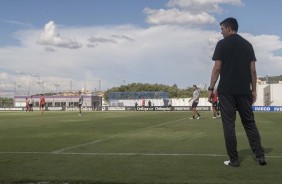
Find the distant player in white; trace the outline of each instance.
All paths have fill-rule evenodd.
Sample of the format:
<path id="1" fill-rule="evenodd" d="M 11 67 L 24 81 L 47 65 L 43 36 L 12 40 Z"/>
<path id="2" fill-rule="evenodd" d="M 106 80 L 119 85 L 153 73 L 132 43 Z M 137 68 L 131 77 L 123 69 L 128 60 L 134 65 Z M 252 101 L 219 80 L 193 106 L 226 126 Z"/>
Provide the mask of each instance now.
<path id="1" fill-rule="evenodd" d="M 33 108 L 34 102 L 33 96 L 32 95 L 28 101 L 29 107 L 29 112 L 33 112 Z"/>
<path id="2" fill-rule="evenodd" d="M 192 99 L 192 106 L 193 116 L 189 119 L 195 119 L 195 115 L 196 113 L 198 117 L 196 118 L 199 119 L 200 119 L 200 115 L 196 109 L 197 106 L 199 102 L 200 93 L 196 85 L 193 85 L 194 93 L 193 91 L 193 96 L 189 101 L 189 103 Z"/>
<path id="3" fill-rule="evenodd" d="M 81 93 L 81 91 L 77 92 L 79 93 L 79 99 L 78 103 L 79 111 L 79 115 L 82 115 L 82 112 L 81 107 L 83 103 L 83 97 Z"/>
<path id="4" fill-rule="evenodd" d="M 169 99 L 168 104 L 169 109 L 170 107 L 170 111 L 172 111 L 172 99 Z"/>

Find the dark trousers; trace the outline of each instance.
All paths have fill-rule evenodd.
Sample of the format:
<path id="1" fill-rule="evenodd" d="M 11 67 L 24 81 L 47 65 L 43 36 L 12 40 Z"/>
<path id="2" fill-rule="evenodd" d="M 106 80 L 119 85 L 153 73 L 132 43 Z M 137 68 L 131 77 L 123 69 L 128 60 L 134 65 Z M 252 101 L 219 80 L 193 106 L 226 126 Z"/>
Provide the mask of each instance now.
<path id="1" fill-rule="evenodd" d="M 254 119 L 254 115 L 252 109 L 252 95 L 231 95 L 219 94 L 219 97 L 221 112 L 224 134 L 226 149 L 231 161 L 238 161 L 237 142 L 235 130 L 236 110 L 237 110 L 240 116 L 242 123 L 247 135 L 251 149 L 257 157 L 264 156 L 264 151 L 261 145 L 261 138 Z"/>

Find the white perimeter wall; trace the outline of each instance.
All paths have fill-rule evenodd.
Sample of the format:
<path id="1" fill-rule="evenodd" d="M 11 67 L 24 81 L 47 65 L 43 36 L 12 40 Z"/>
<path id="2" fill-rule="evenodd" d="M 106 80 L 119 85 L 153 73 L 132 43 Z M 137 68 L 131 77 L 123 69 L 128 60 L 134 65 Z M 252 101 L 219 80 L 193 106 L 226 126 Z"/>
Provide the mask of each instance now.
<path id="1" fill-rule="evenodd" d="M 172 106 L 190 106 L 193 104 L 188 100 L 191 98 L 172 98 Z M 137 99 L 139 100 L 120 100 L 114 101 L 120 104 L 123 104 L 123 106 L 134 106 L 136 101 L 140 107 L 142 104 L 141 99 Z M 167 105 L 167 102 L 164 102 L 166 101 L 162 99 L 145 99 L 145 105 L 148 106 L 148 101 L 150 100 L 153 107 L 154 106 L 162 106 Z M 198 106 L 211 106 L 211 102 L 210 104 L 207 100 L 207 98 L 200 98 Z"/>

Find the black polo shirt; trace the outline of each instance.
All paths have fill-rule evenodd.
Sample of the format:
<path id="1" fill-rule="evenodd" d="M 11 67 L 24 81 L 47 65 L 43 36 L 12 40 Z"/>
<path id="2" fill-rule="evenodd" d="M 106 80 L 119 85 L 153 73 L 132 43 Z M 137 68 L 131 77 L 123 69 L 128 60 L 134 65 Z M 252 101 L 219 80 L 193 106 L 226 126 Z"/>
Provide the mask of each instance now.
<path id="1" fill-rule="evenodd" d="M 252 46 L 249 42 L 239 35 L 237 34 L 233 34 L 226 37 L 218 42 L 216 46 L 212 60 L 221 60 L 222 64 L 221 68 L 219 85 L 217 90 L 221 94 L 250 94 L 251 86 L 251 78 L 250 63 L 256 60 L 255 54 Z"/>

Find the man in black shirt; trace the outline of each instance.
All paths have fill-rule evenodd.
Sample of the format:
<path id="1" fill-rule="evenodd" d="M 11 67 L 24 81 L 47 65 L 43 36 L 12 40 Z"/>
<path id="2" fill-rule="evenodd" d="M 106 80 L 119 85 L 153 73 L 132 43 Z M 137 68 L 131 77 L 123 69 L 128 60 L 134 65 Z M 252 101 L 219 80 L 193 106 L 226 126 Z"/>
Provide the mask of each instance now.
<path id="1" fill-rule="evenodd" d="M 212 59 L 215 61 L 211 76 L 209 91 L 209 99 L 211 98 L 213 90 L 220 74 L 220 80 L 218 86 L 218 90 L 224 133 L 226 149 L 230 160 L 224 162 L 224 164 L 236 167 L 240 165 L 238 157 L 237 146 L 237 142 L 235 130 L 236 110 L 237 110 L 240 116 L 248 138 L 250 146 L 256 157 L 258 164 L 263 165 L 267 163 L 264 156 L 264 151 L 261 145 L 261 138 L 255 122 L 254 115 L 252 109 L 252 105 L 256 100 L 256 82 L 257 78 L 255 65 L 256 61 L 255 53 L 251 44 L 237 33 L 238 29 L 238 24 L 236 18 L 228 18 L 220 23 L 221 28 L 221 32 L 224 38 L 217 43 Z"/>

